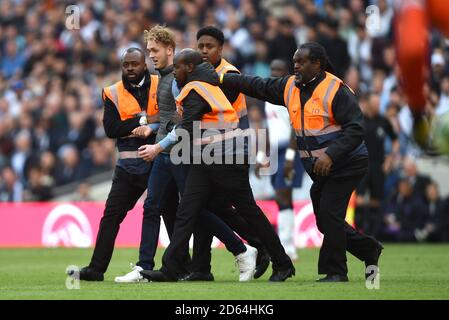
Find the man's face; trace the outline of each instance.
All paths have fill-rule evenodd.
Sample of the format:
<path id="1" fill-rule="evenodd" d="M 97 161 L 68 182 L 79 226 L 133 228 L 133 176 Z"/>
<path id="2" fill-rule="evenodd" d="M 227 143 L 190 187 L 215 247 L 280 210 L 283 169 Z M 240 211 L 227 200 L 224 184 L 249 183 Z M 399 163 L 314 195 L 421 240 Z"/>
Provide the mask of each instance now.
<path id="1" fill-rule="evenodd" d="M 141 81 L 143 76 L 146 69 L 145 57 L 141 52 L 137 51 L 132 51 L 134 52 L 129 52 L 124 54 L 122 61 L 122 74 L 124 78 L 128 81 L 132 83 L 137 83 Z"/>
<path id="2" fill-rule="evenodd" d="M 221 45 L 218 40 L 211 36 L 207 35 L 202 35 L 198 40 L 197 45 L 198 51 L 202 54 L 203 61 L 207 61 L 213 65 L 217 64 L 221 61 L 222 57 L 222 51 L 223 47 Z"/>
<path id="3" fill-rule="evenodd" d="M 168 66 L 169 62 L 169 56 L 170 58 L 173 54 L 173 48 L 170 46 L 166 46 L 159 42 L 153 40 L 149 40 L 147 44 L 147 49 L 149 53 L 149 56 L 153 63 L 156 69 L 162 69 Z"/>
<path id="4" fill-rule="evenodd" d="M 283 77 L 288 75 L 288 69 L 286 65 L 283 61 L 279 60 L 273 60 L 271 64 L 270 63 L 271 75 L 273 77 Z"/>
<path id="5" fill-rule="evenodd" d="M 318 75 L 320 71 L 320 61 L 311 61 L 309 57 L 309 49 L 300 49 L 295 52 L 293 57 L 295 77 L 296 77 L 295 81 L 297 84 L 301 84 L 306 83 Z"/>
<path id="6" fill-rule="evenodd" d="M 181 57 L 176 57 L 175 55 L 174 64 L 173 62 L 174 68 L 173 72 L 175 80 L 177 81 L 178 87 L 182 87 L 186 84 L 187 78 L 189 71 L 189 65 L 185 64 L 184 59 Z"/>

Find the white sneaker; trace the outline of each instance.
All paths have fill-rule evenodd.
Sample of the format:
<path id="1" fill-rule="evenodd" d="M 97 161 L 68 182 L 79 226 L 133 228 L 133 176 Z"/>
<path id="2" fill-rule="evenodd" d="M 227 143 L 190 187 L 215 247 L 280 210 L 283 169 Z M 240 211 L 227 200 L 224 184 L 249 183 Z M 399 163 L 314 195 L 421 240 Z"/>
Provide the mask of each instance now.
<path id="1" fill-rule="evenodd" d="M 140 282 L 144 282 L 148 281 L 147 279 L 143 278 L 143 277 L 140 273 L 143 269 L 143 268 L 139 266 L 134 266 L 131 262 L 130 266 L 132 270 L 132 271 L 123 276 L 119 276 L 115 277 L 115 282 L 118 283 L 127 283 Z"/>
<path id="2" fill-rule="evenodd" d="M 250 246 L 245 244 L 246 251 L 236 256 L 235 259 L 237 265 L 240 273 L 239 277 L 239 281 L 243 282 L 244 281 L 248 281 L 252 280 L 255 272 L 257 255 L 258 252 L 256 248 Z"/>

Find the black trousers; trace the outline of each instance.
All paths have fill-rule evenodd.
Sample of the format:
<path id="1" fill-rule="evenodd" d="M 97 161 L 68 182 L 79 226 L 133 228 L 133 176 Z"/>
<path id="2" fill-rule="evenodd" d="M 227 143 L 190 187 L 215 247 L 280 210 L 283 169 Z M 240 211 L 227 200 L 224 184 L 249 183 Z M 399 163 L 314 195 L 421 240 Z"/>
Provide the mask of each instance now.
<path id="1" fill-rule="evenodd" d="M 372 237 L 362 234 L 357 231 L 345 221 L 347 207 L 352 193 L 363 177 L 363 175 L 349 177 L 341 178 L 326 177 L 314 179 L 310 192 L 317 223 L 317 227 L 324 236 L 323 243 L 320 250 L 318 265 L 318 273 L 323 274 L 332 275 L 336 274 L 343 275 L 347 275 L 346 250 L 362 261 L 373 259 L 377 246 L 377 241 Z"/>
<path id="2" fill-rule="evenodd" d="M 189 166 L 185 165 L 175 165 L 171 162 L 169 154 L 160 154 L 153 162 L 153 168 L 148 182 L 147 195 L 144 205 L 144 217 L 142 227 L 142 234 L 139 252 L 139 262 L 136 264 L 145 269 L 153 269 L 154 265 L 154 256 L 156 252 L 159 234 L 161 208 L 161 203 L 168 207 L 167 200 L 176 196 L 176 203 L 178 191 L 182 198 L 189 170 Z M 236 255 L 245 251 L 245 247 L 243 243 L 235 234 L 232 229 L 216 216 L 207 210 L 201 210 L 201 219 L 207 226 L 207 230 L 222 241 L 226 246 L 229 251 Z M 169 216 L 163 216 L 171 242 L 172 240 L 172 233 L 170 227 L 174 228 L 174 223 L 177 211 L 173 211 L 173 219 Z M 184 264 L 190 271 L 190 259 L 188 243 L 185 243 L 185 247 L 183 251 Z M 194 239 L 201 237 L 202 230 L 199 230 Z"/>
<path id="3" fill-rule="evenodd" d="M 225 222 L 225 223 L 251 246 L 256 248 L 260 254 L 266 251 L 262 243 L 246 220 L 230 204 L 225 197 L 216 195 L 208 204 L 208 209 Z M 210 272 L 211 268 L 211 246 L 214 234 L 208 229 L 207 221 L 203 219 L 199 219 L 195 225 L 194 234 L 193 250 L 191 266 L 191 270 L 206 273 Z"/>
<path id="4" fill-rule="evenodd" d="M 248 173 L 249 165 L 207 165 L 202 164 L 191 166 L 187 179 L 184 193 L 178 208 L 172 241 L 165 251 L 162 261 L 162 271 L 174 279 L 188 272 L 179 258 L 194 229 L 199 213 L 208 203 L 213 194 L 223 194 L 251 226 L 266 248 L 271 257 L 273 264 L 273 269 L 280 270 L 292 267 L 292 262 L 286 254 L 274 229 L 264 214 L 255 202 L 249 182 Z"/>
<path id="5" fill-rule="evenodd" d="M 103 216 L 100 222 L 99 229 L 93 254 L 89 266 L 95 270 L 102 273 L 106 272 L 112 256 L 115 242 L 121 223 L 127 215 L 128 211 L 132 209 L 147 187 L 149 173 L 140 175 L 130 174 L 120 167 L 116 166 L 110 192 L 107 199 Z"/>

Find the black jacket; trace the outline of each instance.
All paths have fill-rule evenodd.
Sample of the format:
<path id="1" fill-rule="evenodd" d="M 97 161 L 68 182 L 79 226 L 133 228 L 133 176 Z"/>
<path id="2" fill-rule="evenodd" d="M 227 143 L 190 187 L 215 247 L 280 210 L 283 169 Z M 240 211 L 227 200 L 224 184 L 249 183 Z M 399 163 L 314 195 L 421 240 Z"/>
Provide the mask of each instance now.
<path id="1" fill-rule="evenodd" d="M 178 128 L 181 128 L 189 132 L 190 137 L 193 137 L 194 125 L 194 121 L 201 121 L 203 115 L 212 111 L 211 107 L 207 101 L 195 91 L 191 90 L 187 96 L 183 99 L 183 115 L 182 120 Z M 233 143 L 226 143 L 225 140 L 219 142 L 215 142 L 211 145 L 209 145 L 212 149 L 209 154 L 214 157 L 214 161 L 220 159 L 221 163 L 227 162 L 227 159 L 242 159 L 238 161 L 245 161 L 246 149 L 243 145 L 236 142 L 236 138 L 234 138 Z M 218 76 L 213 67 L 210 63 L 200 63 L 188 77 L 187 82 L 196 81 L 202 81 L 214 85 L 218 85 L 219 81 Z M 217 135 L 216 131 L 201 130 L 202 137 L 206 137 L 210 135 Z M 226 130 L 220 130 L 221 134 Z M 202 148 L 206 147 L 202 144 Z M 195 150 L 193 152 L 195 155 Z"/>
<path id="2" fill-rule="evenodd" d="M 114 103 L 103 93 L 104 114 L 103 119 L 104 131 L 109 138 L 117 139 L 117 146 L 120 151 L 136 151 L 139 146 L 146 144 L 153 144 L 156 136 L 152 135 L 148 139 L 139 138 L 122 138 L 130 135 L 134 129 L 140 126 L 139 121 L 141 117 L 136 117 L 124 120 L 121 119 L 118 111 Z M 137 100 L 142 111 L 147 109 L 149 89 L 151 82 L 151 78 L 148 69 L 145 73 L 145 79 L 143 85 L 140 87 L 133 87 L 126 79 L 122 78 L 122 81 L 126 90 L 131 93 L 136 100 Z M 151 167 L 147 162 L 140 158 L 138 159 L 119 159 L 117 165 L 121 167 L 131 174 L 144 174 L 148 173 Z"/>
<path id="3" fill-rule="evenodd" d="M 181 123 L 178 127 L 188 131 L 192 137 L 193 131 L 193 121 L 201 121 L 203 115 L 212 111 L 210 106 L 205 99 L 200 96 L 195 90 L 191 90 L 188 95 L 184 98 L 183 103 L 183 114 Z M 197 66 L 191 74 L 187 77 L 187 83 L 193 81 L 200 81 L 215 85 L 217 85 L 219 81 L 218 76 L 210 63 L 204 62 Z"/>
<path id="4" fill-rule="evenodd" d="M 130 135 L 133 129 L 140 126 L 138 117 L 125 120 L 121 120 L 120 115 L 114 103 L 103 93 L 104 114 L 103 119 L 103 123 L 105 132 L 108 137 L 114 139 Z M 151 80 L 149 72 L 146 70 L 144 84 L 139 88 L 133 87 L 126 79 L 122 78 L 123 83 L 126 90 L 131 93 L 138 102 L 142 110 L 146 110 L 148 102 L 148 93 Z"/>
<path id="5" fill-rule="evenodd" d="M 362 174 L 366 171 L 367 165 L 367 152 L 363 141 L 364 135 L 363 116 L 356 98 L 346 85 L 341 85 L 334 98 L 332 105 L 332 109 L 334 117 L 337 123 L 341 125 L 342 133 L 340 137 L 332 142 L 328 147 L 326 152 L 333 161 L 333 165 L 331 171 L 331 176 L 337 177 Z M 268 78 L 264 79 L 252 76 L 233 74 L 226 74 L 223 79 L 223 87 L 230 89 L 236 89 L 247 95 L 279 105 L 285 105 L 284 98 L 284 91 L 288 80 L 290 76 L 279 78 Z M 324 79 L 326 73 L 322 72 L 315 80 L 301 87 L 300 95 L 301 105 L 305 105 L 310 98 L 317 85 Z M 308 158 L 303 158 L 303 162 L 306 170 L 313 179 L 315 177 L 313 173 L 313 162 Z M 363 146 L 363 151 L 353 155 L 352 152 Z"/>

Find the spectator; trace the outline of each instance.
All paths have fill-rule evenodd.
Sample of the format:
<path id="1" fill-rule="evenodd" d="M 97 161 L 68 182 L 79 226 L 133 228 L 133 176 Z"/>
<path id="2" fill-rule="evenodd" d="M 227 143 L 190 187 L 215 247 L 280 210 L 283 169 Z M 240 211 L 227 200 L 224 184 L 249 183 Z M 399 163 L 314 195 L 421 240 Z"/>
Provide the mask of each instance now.
<path id="1" fill-rule="evenodd" d="M 370 82 L 372 77 L 371 56 L 372 39 L 368 35 L 364 23 L 359 23 L 356 28 L 356 33 L 349 35 L 348 40 L 348 52 L 354 65 L 358 66 L 360 73 L 361 79 L 366 85 Z"/>
<path id="2" fill-rule="evenodd" d="M 445 113 L 449 112 L 449 76 L 445 75 L 442 79 L 441 84 L 441 91 L 440 89 L 441 94 L 439 98 L 439 101 L 436 107 L 435 112 L 436 116 L 440 116 Z"/>
<path id="3" fill-rule="evenodd" d="M 435 182 L 431 182 L 426 189 L 426 203 L 428 210 L 429 214 L 424 224 L 423 228 L 415 230 L 415 238 L 419 241 L 439 241 L 441 237 L 441 233 L 443 230 L 443 221 L 445 214 L 444 202 L 441 198 L 439 192 L 438 186 Z"/>
<path id="4" fill-rule="evenodd" d="M 54 154 L 48 151 L 44 151 L 40 156 L 39 162 L 39 166 L 41 171 L 43 182 L 46 186 L 52 187 L 56 184 L 55 178 L 57 174 L 56 167 L 56 159 Z"/>
<path id="5" fill-rule="evenodd" d="M 431 183 L 431 179 L 427 175 L 423 175 L 418 173 L 417 166 L 415 160 L 410 157 L 406 157 L 404 160 L 403 165 L 404 177 L 411 183 L 413 193 L 418 197 L 424 201 L 426 197 L 426 190 L 427 186 Z"/>
<path id="6" fill-rule="evenodd" d="M 38 167 L 30 167 L 27 174 L 28 178 L 28 182 L 26 188 L 24 192 L 24 201 L 47 201 L 51 199 L 52 195 L 52 191 L 51 186 L 48 181 L 42 173 L 41 169 Z"/>
<path id="7" fill-rule="evenodd" d="M 64 145 L 59 152 L 60 155 L 61 165 L 57 173 L 56 181 L 58 185 L 79 181 L 85 177 L 87 173 L 83 167 L 80 160 L 80 156 L 76 148 L 72 145 Z"/>
<path id="8" fill-rule="evenodd" d="M 264 41 L 257 41 L 256 44 L 256 55 L 254 63 L 252 67 L 252 73 L 255 75 L 263 77 L 269 77 L 270 75 L 270 68 L 269 66 L 267 57 L 268 49 Z"/>
<path id="9" fill-rule="evenodd" d="M 328 19 L 322 23 L 322 31 L 318 38 L 318 42 L 322 44 L 326 51 L 333 66 L 335 75 L 341 78 L 343 78 L 350 64 L 350 57 L 348 53 L 347 42 L 341 38 L 338 33 L 338 21 L 333 19 Z"/>
<path id="10" fill-rule="evenodd" d="M 432 55 L 431 56 L 431 74 L 430 72 L 431 80 L 431 88 L 437 92 L 439 95 L 440 91 L 440 86 L 443 76 L 444 78 L 445 72 L 445 64 L 444 53 L 439 50 L 435 49 Z"/>
<path id="11" fill-rule="evenodd" d="M 15 172 L 16 172 L 17 176 L 23 184 L 26 182 L 26 175 L 27 169 L 30 165 L 33 160 L 32 157 L 32 143 L 31 136 L 30 132 L 26 130 L 21 130 L 18 134 L 15 141 L 15 150 L 16 150 L 13 154 L 11 158 L 11 165 Z"/>
<path id="12" fill-rule="evenodd" d="M 366 104 L 363 104 L 363 112 L 365 116 L 365 141 L 368 151 L 369 166 L 368 172 L 357 188 L 356 215 L 355 214 L 357 228 L 362 230 L 366 234 L 372 235 L 376 237 L 381 225 L 384 194 L 385 176 L 391 169 L 394 158 L 399 155 L 399 143 L 397 135 L 389 121 L 380 114 L 380 104 L 379 95 L 372 93 Z M 392 154 L 386 154 L 385 149 L 385 141 L 388 137 L 392 142 Z M 368 199 L 365 198 L 367 191 L 369 195 Z"/>
<path id="13" fill-rule="evenodd" d="M 385 218 L 385 222 L 387 227 L 386 231 L 394 240 L 402 242 L 417 242 L 415 232 L 424 228 L 427 219 L 429 215 L 428 210 L 422 198 L 414 192 L 412 183 L 408 179 L 404 178 L 399 182 L 397 195 L 394 200 L 391 213 L 388 213 Z"/>
<path id="14" fill-rule="evenodd" d="M 294 28 L 293 24 L 291 20 L 287 18 L 280 18 L 278 21 L 279 25 L 277 35 L 269 42 L 268 47 L 268 60 L 271 61 L 275 59 L 279 59 L 287 61 L 291 61 L 294 54 L 298 47 L 295 37 L 294 32 Z M 291 75 L 293 72 L 293 64 L 290 63 L 289 66 Z"/>
<path id="15" fill-rule="evenodd" d="M 23 186 L 12 168 L 7 166 L 1 170 L 0 183 L 0 202 L 19 202 L 23 201 Z"/>
<path id="16" fill-rule="evenodd" d="M 0 68 L 4 76 L 8 79 L 13 77 L 18 75 L 16 74 L 21 71 L 26 61 L 24 54 L 18 50 L 16 42 L 12 40 L 8 40 L 5 46 L 5 54 L 1 61 Z"/>

